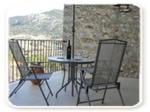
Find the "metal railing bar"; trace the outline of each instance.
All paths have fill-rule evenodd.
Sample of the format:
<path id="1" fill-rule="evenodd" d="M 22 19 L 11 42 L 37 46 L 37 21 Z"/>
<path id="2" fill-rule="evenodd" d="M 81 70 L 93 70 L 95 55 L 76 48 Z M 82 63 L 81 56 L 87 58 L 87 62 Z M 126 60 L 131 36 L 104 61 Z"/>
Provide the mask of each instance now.
<path id="1" fill-rule="evenodd" d="M 49 61 L 45 59 L 49 56 L 54 56 L 58 55 L 62 56 L 62 49 L 63 51 L 62 46 L 63 46 L 62 43 L 63 43 L 62 40 L 32 40 L 26 39 L 28 40 L 24 39 L 17 39 L 22 49 L 23 53 L 24 54 L 27 61 L 27 62 L 31 63 L 30 62 L 36 63 L 40 61 L 40 62 L 44 62 L 42 63 L 45 68 L 46 72 L 54 71 L 59 70 L 61 70 L 61 66 L 62 65 L 58 64 L 51 62 L 47 62 Z M 19 79 L 20 78 L 20 74 L 18 70 L 15 62 L 12 55 L 8 56 L 10 57 L 9 61 L 11 61 L 10 64 L 9 71 L 10 69 L 10 75 L 8 79 L 9 79 L 9 82 L 15 81 Z M 12 53 L 9 50 L 10 54 Z"/>

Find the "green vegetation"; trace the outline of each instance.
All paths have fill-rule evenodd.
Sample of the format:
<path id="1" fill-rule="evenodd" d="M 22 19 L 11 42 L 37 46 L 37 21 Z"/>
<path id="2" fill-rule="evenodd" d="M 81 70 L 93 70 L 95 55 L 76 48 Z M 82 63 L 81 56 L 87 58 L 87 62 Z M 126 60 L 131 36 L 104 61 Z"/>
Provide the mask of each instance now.
<path id="1" fill-rule="evenodd" d="M 9 31 L 11 37 L 22 34 L 27 35 L 24 37 L 18 37 L 21 38 L 32 38 L 28 35 L 35 36 L 36 39 L 36 36 L 42 35 L 46 38 L 48 39 L 53 38 L 53 39 L 60 38 L 58 39 L 62 38 L 63 28 L 63 11 L 61 10 L 53 10 L 49 11 L 37 14 L 33 14 L 24 16 L 19 16 L 11 17 L 9 20 L 9 24 L 10 28 Z"/>

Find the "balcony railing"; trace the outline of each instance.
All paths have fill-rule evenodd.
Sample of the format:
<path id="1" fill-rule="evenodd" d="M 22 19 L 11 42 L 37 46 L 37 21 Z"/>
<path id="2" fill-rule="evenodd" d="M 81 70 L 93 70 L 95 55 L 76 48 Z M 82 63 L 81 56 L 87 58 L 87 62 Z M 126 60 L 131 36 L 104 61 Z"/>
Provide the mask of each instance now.
<path id="1" fill-rule="evenodd" d="M 32 63 L 36 63 L 40 62 L 44 67 L 44 71 L 47 72 L 53 71 L 60 70 L 62 69 L 62 65 L 57 63 L 49 62 L 48 61 L 48 56 L 54 56 L 58 55 L 62 56 L 63 54 L 63 41 L 61 40 L 31 40 L 17 39 L 22 49 L 22 50 L 27 62 L 31 64 Z M 9 82 L 15 81 L 19 79 L 20 78 L 20 74 L 18 70 L 15 62 L 12 55 L 11 51 L 9 49 L 9 62 L 8 66 L 9 70 Z"/>

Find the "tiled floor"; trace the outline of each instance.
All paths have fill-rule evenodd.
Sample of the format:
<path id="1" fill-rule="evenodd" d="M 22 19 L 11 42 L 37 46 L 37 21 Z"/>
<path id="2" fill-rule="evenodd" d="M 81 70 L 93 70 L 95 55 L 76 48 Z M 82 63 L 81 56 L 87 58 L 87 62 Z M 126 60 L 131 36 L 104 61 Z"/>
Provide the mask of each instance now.
<path id="1" fill-rule="evenodd" d="M 46 104 L 38 87 L 39 86 L 32 85 L 32 83 L 28 81 L 22 87 L 17 93 L 18 94 L 13 95 L 9 100 L 13 105 L 18 106 L 46 106 Z M 56 99 L 55 94 L 57 91 L 61 86 L 63 73 L 62 71 L 59 71 L 54 73 L 53 74 L 50 80 L 49 79 L 49 83 L 54 94 L 54 96 L 50 96 L 49 98 L 49 102 L 51 106 L 76 106 L 77 96 L 76 91 L 74 97 L 72 97 L 71 92 L 71 84 L 67 87 L 67 91 L 62 90 Z M 120 77 L 119 79 L 121 82 L 121 89 L 123 97 L 124 97 L 125 103 L 128 106 L 132 106 L 138 103 L 139 99 L 139 79 L 125 78 Z M 120 98 L 118 93 L 116 89 L 112 89 L 114 90 L 108 90 L 106 96 L 105 103 L 102 105 L 100 101 L 92 103 L 93 106 L 112 106 L 112 105 L 116 106 L 120 106 L 121 104 Z M 90 91 L 90 96 L 98 99 L 103 91 L 96 93 L 92 91 Z M 16 86 L 16 82 L 12 83 L 9 85 L 10 91 Z M 81 94 L 81 98 L 82 100 L 86 99 L 86 96 L 84 90 L 83 90 Z M 88 106 L 88 104 L 86 103 L 78 106 Z M 45 92 L 47 91 L 46 88 L 45 88 Z M 44 84 L 43 83 L 43 87 L 45 87 Z"/>

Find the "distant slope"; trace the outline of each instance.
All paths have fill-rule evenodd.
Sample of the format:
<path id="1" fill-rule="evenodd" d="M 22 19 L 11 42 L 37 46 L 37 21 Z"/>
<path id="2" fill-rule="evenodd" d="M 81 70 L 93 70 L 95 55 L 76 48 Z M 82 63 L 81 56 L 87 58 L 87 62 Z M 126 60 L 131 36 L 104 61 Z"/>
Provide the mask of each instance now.
<path id="1" fill-rule="evenodd" d="M 57 9 L 53 10 L 37 14 L 33 14 L 25 16 L 19 16 L 11 17 L 9 20 L 9 33 L 11 37 L 17 37 L 19 35 L 31 35 L 31 37 L 35 37 L 41 35 L 46 38 L 62 38 L 63 26 L 63 11 L 61 10 L 55 10 Z M 23 37 L 18 37 L 21 38 L 30 38 L 25 36 Z"/>

